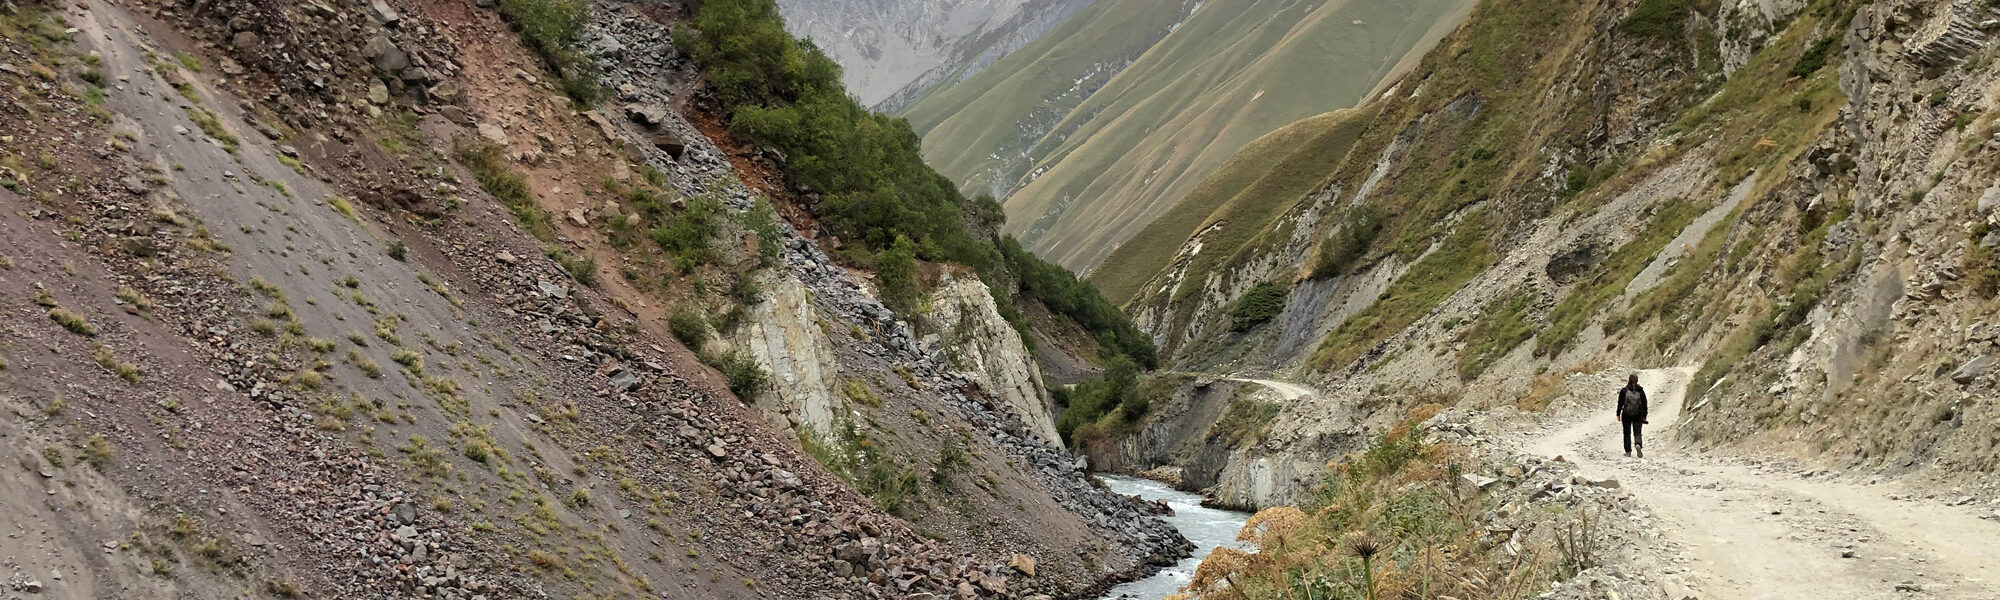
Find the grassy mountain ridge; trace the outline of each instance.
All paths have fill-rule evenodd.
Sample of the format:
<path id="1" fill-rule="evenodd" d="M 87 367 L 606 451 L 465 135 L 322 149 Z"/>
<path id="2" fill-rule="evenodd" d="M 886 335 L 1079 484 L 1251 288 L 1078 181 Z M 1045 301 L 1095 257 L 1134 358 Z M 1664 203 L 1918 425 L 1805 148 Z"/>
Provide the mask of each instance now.
<path id="1" fill-rule="evenodd" d="M 1311 117 L 1272 132 L 1251 143 L 1160 216 L 1118 247 L 1090 277 L 1113 303 L 1122 303 L 1141 293 L 1139 287 L 1173 261 L 1177 247 L 1200 231 L 1207 256 L 1226 255 L 1236 249 L 1223 238 L 1239 240 L 1259 230 L 1312 190 L 1325 184 L 1322 164 L 1337 162 L 1346 153 L 1371 115 L 1363 110 L 1341 110 Z M 1208 235 L 1208 228 L 1219 223 L 1230 231 L 1226 236 Z"/>
<path id="2" fill-rule="evenodd" d="M 1298 119 L 1352 105 L 1403 60 L 1404 55 L 1434 38 L 1437 22 L 1453 19 L 1465 2 L 1416 3 L 1345 0 L 1296 4 L 1277 1 L 1203 5 L 1105 82 L 1102 68 L 1116 59 L 1085 60 L 1072 53 L 1053 55 L 1059 59 L 997 65 L 971 80 L 939 90 L 906 111 L 925 135 L 931 161 L 959 182 L 1002 194 L 1013 224 L 1008 227 L 1036 250 L 1065 265 L 1087 269 L 1192 188 L 1243 145 Z M 1029 49 L 1067 46 L 1085 50 L 1092 46 L 1056 37 L 1067 31 L 1122 33 L 1129 24 L 1083 28 L 1090 18 L 1110 19 L 1120 15 L 1110 9 L 1137 5 L 1115 2 L 1091 9 Z M 1104 83 L 1086 98 L 1027 93 L 1003 84 L 1011 70 L 1031 79 Z M 959 101 L 975 91 L 978 101 Z"/>

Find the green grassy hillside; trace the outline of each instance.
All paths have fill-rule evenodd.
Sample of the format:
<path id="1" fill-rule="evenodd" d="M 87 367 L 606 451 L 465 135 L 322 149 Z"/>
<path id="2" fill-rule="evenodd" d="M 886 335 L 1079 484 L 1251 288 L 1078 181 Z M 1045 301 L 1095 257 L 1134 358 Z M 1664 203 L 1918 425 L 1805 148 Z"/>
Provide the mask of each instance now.
<path id="1" fill-rule="evenodd" d="M 1116 0 L 1094 7 L 1035 46 L 1050 52 L 1034 57 L 1024 52 L 968 81 L 942 89 L 912 106 L 907 115 L 924 135 L 929 159 L 951 178 L 1005 193 L 1012 230 L 1038 252 L 1072 268 L 1089 269 L 1254 139 L 1302 118 L 1354 105 L 1414 49 L 1423 49 L 1462 14 L 1470 1 L 1326 0 L 1299 3 L 1265 0 L 1205 5 L 1072 109 L 1042 101 L 1059 95 L 994 82 L 1029 78 L 1059 88 L 1081 80 L 1088 88 L 1090 69 L 1111 63 L 1133 40 L 1103 35 L 1136 25 L 1160 26 L 1136 19 L 1170 13 L 1177 3 Z"/>
<path id="2" fill-rule="evenodd" d="M 1101 86 L 1124 65 L 1150 48 L 1185 14 L 1177 0 L 1100 0 L 1058 27 L 964 81 L 940 86 L 906 107 L 901 113 L 925 139 L 926 160 L 970 191 L 1003 193 L 1010 189 L 1021 170 L 1000 165 L 1028 166 L 1022 154 L 1048 127 L 1023 126 L 1028 121 L 1052 123 L 1082 102 L 1087 94 Z M 1012 173 L 996 180 L 996 170 Z"/>
<path id="3" fill-rule="evenodd" d="M 1277 129 L 1246 146 L 1179 201 L 1110 254 L 1090 278 L 1112 302 L 1122 304 L 1139 293 L 1141 285 L 1167 267 L 1186 239 L 1220 221 L 1221 228 L 1203 240 L 1203 255 L 1226 256 L 1241 243 L 1323 184 L 1327 176 L 1325 165 L 1338 163 L 1346 154 L 1373 113 L 1345 109 L 1318 115 Z"/>

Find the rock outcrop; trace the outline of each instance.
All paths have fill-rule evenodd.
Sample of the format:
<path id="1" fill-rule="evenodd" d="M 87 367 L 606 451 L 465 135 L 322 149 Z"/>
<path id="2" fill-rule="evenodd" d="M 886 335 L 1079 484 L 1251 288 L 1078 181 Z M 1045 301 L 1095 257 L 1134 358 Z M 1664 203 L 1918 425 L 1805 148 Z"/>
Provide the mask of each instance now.
<path id="1" fill-rule="evenodd" d="M 1057 432 L 1048 395 L 1034 356 L 1027 348 L 1020 335 L 1001 315 L 987 286 L 975 277 L 945 273 L 927 301 L 931 311 L 923 317 L 932 333 L 926 336 L 923 343 L 941 349 L 947 362 L 960 372 L 968 374 L 984 391 L 1001 399 L 1019 415 L 1032 433 L 1045 443 L 1059 446 L 1062 442 Z"/>

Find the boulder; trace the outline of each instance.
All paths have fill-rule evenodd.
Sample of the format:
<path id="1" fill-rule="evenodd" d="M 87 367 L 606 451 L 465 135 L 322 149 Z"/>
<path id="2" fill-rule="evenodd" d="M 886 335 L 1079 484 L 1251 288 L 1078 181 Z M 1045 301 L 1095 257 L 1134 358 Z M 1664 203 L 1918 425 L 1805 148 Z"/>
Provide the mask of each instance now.
<path id="1" fill-rule="evenodd" d="M 1961 366 L 1949 375 L 1954 382 L 1961 384 L 1968 384 L 1990 370 L 1993 361 L 1991 355 L 1985 355 L 1973 359 Z"/>
<path id="2" fill-rule="evenodd" d="M 1011 568 L 1025 576 L 1034 577 L 1036 570 L 1036 564 L 1033 558 L 1025 554 L 1015 553 L 1008 563 Z"/>
<path id="3" fill-rule="evenodd" d="M 256 33 L 248 31 L 238 31 L 231 39 L 231 44 L 236 50 L 244 52 L 256 52 L 260 50 L 262 45 L 261 37 Z"/>
<path id="4" fill-rule="evenodd" d="M 378 34 L 370 38 L 364 46 L 363 50 L 377 69 L 387 73 L 398 73 L 409 67 L 411 63 L 407 54 L 385 35 Z"/>
<path id="5" fill-rule="evenodd" d="M 373 0 L 370 4 L 368 10 L 368 15 L 377 22 L 387 26 L 393 26 L 400 21 L 400 14 L 382 0 Z"/>

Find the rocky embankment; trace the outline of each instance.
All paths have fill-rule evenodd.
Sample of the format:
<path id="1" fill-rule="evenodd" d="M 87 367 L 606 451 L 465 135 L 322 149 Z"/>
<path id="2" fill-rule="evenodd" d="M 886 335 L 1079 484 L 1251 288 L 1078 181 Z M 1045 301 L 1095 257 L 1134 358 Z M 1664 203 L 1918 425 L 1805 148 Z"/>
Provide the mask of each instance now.
<path id="1" fill-rule="evenodd" d="M 857 493 L 725 390 L 667 338 L 650 333 L 626 299 L 584 283 L 550 250 L 588 251 L 575 237 L 542 242 L 514 222 L 511 207 L 468 185 L 475 175 L 443 155 L 453 139 L 512 144 L 506 159 L 525 168 L 607 153 L 601 143 L 633 143 L 678 185 L 709 192 L 697 176 L 731 173 L 723 153 L 678 116 L 650 124 L 569 113 L 497 16 L 466 3 L 392 7 L 386 2 L 192 8 L 171 1 L 25 6 L 37 45 L 9 41 L 1 78 L 29 93 L 9 98 L 1 119 L 37 164 L 8 167 L 4 308 L 21 324 L 0 332 L 0 397 L 8 408 L 0 440 L 22 465 L 0 495 L 8 520 L 37 536 L 2 543 L 19 586 L 72 597 L 222 596 L 252 587 L 280 595 L 535 597 L 617 589 L 655 597 L 1030 596 L 1083 590 L 1185 552 L 1185 542 L 1134 503 L 1093 487 L 1064 452 L 1039 441 L 1020 417 L 922 343 L 809 240 L 787 233 L 783 261 L 827 318 L 885 334 L 839 344 L 885 371 L 899 363 L 980 440 L 990 469 L 1085 523 L 1118 573 L 1065 570 L 1054 548 L 1085 547 L 1092 539 L 1050 541 L 1017 559 L 1009 542 L 928 538 Z M 652 64 L 685 66 L 662 27 L 636 12 L 604 11 L 598 26 L 650 28 L 617 40 Z M 686 81 L 686 70 L 659 70 L 610 83 Z M 546 109 L 574 128 L 523 126 Z M 498 88 L 533 90 L 528 104 L 507 105 Z M 741 185 L 716 185 L 738 209 L 749 204 Z M 586 144 L 573 131 L 612 135 Z"/>

